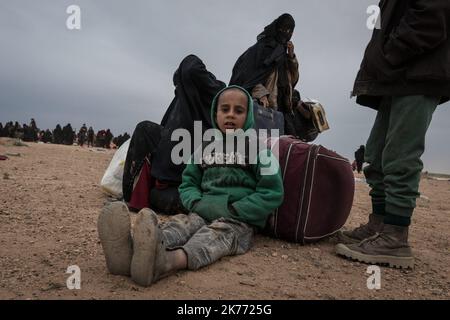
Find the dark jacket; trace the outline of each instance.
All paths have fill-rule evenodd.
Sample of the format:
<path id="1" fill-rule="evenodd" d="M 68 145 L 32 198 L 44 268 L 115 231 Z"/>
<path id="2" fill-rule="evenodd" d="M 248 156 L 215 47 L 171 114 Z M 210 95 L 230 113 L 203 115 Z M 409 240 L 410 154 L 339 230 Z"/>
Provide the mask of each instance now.
<path id="1" fill-rule="evenodd" d="M 442 104 L 450 99 L 450 0 L 382 0 L 380 4 L 381 12 L 381 29 L 375 29 L 365 52 L 361 67 L 356 79 L 352 95 L 357 97 L 357 103 L 366 106 L 377 109 L 383 95 L 384 96 L 427 95 L 440 96 Z"/>

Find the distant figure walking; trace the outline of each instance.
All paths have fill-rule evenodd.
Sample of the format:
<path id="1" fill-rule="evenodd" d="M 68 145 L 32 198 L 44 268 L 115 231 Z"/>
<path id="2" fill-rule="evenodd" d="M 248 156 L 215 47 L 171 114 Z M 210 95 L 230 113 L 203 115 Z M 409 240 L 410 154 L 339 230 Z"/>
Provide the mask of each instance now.
<path id="1" fill-rule="evenodd" d="M 363 164 L 364 163 L 365 147 L 364 145 L 361 145 L 354 155 L 355 155 L 356 169 L 359 174 L 362 172 Z"/>
<path id="2" fill-rule="evenodd" d="M 95 133 L 92 127 L 93 126 L 90 126 L 88 132 L 87 131 L 87 136 L 88 142 L 87 140 L 88 147 L 93 147 L 94 145 L 94 139 Z"/>
<path id="3" fill-rule="evenodd" d="M 87 129 L 86 124 L 82 124 L 84 125 L 80 128 L 78 135 L 78 145 L 82 147 L 83 147 L 84 144 L 86 140 L 87 133 Z"/>
<path id="4" fill-rule="evenodd" d="M 29 135 L 32 142 L 37 142 L 38 138 L 38 134 L 39 130 L 36 124 L 36 122 L 34 118 L 31 118 L 30 124 L 29 127 Z"/>
<path id="5" fill-rule="evenodd" d="M 63 142 L 63 131 L 60 124 L 57 124 L 56 128 L 53 131 L 53 143 L 58 144 L 62 144 Z"/>
<path id="6" fill-rule="evenodd" d="M 103 146 L 107 149 L 110 149 L 112 140 L 113 140 L 113 136 L 114 137 L 110 130 L 111 129 L 107 129 L 105 136 L 105 146 Z"/>
<path id="7" fill-rule="evenodd" d="M 75 135 L 71 125 L 69 122 L 63 129 L 63 144 L 68 145 L 72 145 L 74 142 Z"/>

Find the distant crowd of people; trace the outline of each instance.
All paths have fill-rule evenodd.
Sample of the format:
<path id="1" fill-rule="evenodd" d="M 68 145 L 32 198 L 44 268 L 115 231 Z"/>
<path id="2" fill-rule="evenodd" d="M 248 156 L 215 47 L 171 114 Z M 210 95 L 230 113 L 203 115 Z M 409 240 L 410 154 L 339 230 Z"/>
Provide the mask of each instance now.
<path id="1" fill-rule="evenodd" d="M 0 137 L 6 137 L 20 139 L 26 142 L 38 142 L 69 145 L 76 144 L 80 146 L 96 147 L 109 149 L 110 148 L 119 147 L 130 138 L 129 134 L 126 132 L 115 138 L 110 129 L 100 130 L 96 134 L 91 125 L 88 130 L 86 124 L 83 124 L 78 133 L 72 127 L 70 123 L 63 127 L 59 124 L 56 125 L 55 129 L 51 131 L 50 129 L 42 130 L 38 128 L 34 119 L 31 120 L 29 125 L 25 124 L 21 125 L 17 122 L 10 121 L 3 125 L 0 121 Z"/>

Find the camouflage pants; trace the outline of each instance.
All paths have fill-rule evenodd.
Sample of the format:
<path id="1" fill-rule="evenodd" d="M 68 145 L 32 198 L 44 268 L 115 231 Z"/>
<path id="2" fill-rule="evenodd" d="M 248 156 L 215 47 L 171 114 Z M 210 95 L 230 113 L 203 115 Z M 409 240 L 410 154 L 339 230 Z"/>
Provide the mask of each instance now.
<path id="1" fill-rule="evenodd" d="M 171 219 L 160 226 L 162 230 L 164 240 L 168 249 L 171 250 L 182 248 L 185 252 L 188 259 L 188 269 L 195 270 L 211 264 L 216 261 L 225 256 L 244 254 L 251 248 L 254 231 L 253 227 L 241 222 L 235 220 L 222 218 L 216 220 L 209 224 L 205 220 L 195 213 L 191 213 L 187 215 L 182 214 L 171 217 Z"/>

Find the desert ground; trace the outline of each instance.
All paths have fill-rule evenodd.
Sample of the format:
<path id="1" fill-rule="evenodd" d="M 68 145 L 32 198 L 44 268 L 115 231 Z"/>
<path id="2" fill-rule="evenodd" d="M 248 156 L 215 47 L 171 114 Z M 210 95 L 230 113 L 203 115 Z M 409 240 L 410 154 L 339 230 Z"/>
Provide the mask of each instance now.
<path id="1" fill-rule="evenodd" d="M 251 251 L 245 255 L 225 258 L 210 266 L 195 272 L 182 271 L 147 288 L 140 287 L 127 278 L 108 274 L 96 227 L 98 214 L 108 198 L 101 190 L 99 183 L 113 155 L 115 150 L 45 144 L 27 143 L 28 146 L 14 146 L 14 140 L 1 138 L 0 143 L 0 155 L 7 155 L 8 159 L 0 162 L 0 299 L 234 299 L 253 299 L 276 300 L 299 299 L 450 299 L 450 181 L 425 174 L 421 186 L 422 196 L 419 200 L 410 234 L 410 240 L 416 259 L 414 270 L 381 269 L 381 290 L 367 289 L 367 265 L 342 259 L 333 253 L 336 240 L 332 237 L 314 245 L 302 246 L 261 236 L 256 237 Z M 346 227 L 351 228 L 365 222 L 370 209 L 369 189 L 361 176 L 357 176 L 356 191 L 353 208 Z M 81 271 L 81 290 L 69 290 L 66 285 L 68 266 L 77 265 Z"/>

